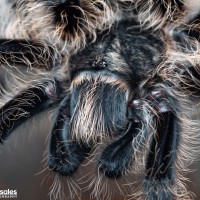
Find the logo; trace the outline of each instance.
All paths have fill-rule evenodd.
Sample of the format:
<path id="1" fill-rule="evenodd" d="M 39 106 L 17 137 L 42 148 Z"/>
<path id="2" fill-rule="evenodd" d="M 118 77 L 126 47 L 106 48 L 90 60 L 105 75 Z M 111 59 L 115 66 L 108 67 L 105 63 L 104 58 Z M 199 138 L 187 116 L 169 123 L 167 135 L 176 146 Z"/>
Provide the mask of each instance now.
<path id="1" fill-rule="evenodd" d="M 6 190 L 0 190 L 0 199 L 3 198 L 17 198 L 17 190 L 12 190 L 8 189 Z"/>

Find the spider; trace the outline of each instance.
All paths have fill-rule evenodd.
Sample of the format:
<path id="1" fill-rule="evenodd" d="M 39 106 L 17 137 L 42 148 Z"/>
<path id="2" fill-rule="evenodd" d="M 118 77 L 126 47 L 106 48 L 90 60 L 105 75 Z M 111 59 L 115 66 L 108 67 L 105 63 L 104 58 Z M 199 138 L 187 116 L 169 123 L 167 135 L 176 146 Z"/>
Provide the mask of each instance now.
<path id="1" fill-rule="evenodd" d="M 199 30 L 200 10 L 199 1 L 164 0 L 160 1 L 128 0 L 64 0 L 2 0 L 0 4 L 1 9 L 0 20 L 1 29 L 0 34 L 0 58 L 1 65 L 5 70 L 12 69 L 22 73 L 15 75 L 11 73 L 12 83 L 16 87 L 15 91 L 11 90 L 7 81 L 1 83 L 1 96 L 2 106 L 0 110 L 0 140 L 1 146 L 13 131 L 31 117 L 50 108 L 58 108 L 51 130 L 48 152 L 48 168 L 66 179 L 74 174 L 85 158 L 90 156 L 96 147 L 106 145 L 96 159 L 99 175 L 112 179 L 119 179 L 125 175 L 134 172 L 143 174 L 142 192 L 138 198 L 153 200 L 189 199 L 193 197 L 185 190 L 183 172 L 187 171 L 187 165 L 195 157 L 191 143 L 199 134 L 189 128 L 197 126 L 188 115 L 193 96 L 199 96 Z"/>

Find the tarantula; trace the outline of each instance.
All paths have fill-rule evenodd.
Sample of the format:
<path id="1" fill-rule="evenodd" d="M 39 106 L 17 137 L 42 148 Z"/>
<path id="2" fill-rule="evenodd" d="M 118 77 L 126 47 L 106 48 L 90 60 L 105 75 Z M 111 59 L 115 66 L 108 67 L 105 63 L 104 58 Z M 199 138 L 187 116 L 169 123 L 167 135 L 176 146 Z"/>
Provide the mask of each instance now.
<path id="1" fill-rule="evenodd" d="M 0 138 L 1 146 L 13 131 L 31 117 L 51 107 L 59 107 L 52 126 L 49 144 L 48 163 L 49 169 L 63 176 L 70 177 L 77 169 L 84 159 L 92 153 L 97 146 L 107 145 L 96 159 L 100 178 L 104 176 L 110 179 L 118 179 L 128 173 L 140 173 L 144 175 L 142 186 L 142 192 L 138 198 L 153 200 L 159 199 L 166 200 L 179 198 L 186 199 L 192 198 L 185 188 L 182 175 L 187 169 L 187 165 L 195 157 L 192 146 L 192 141 L 198 139 L 198 134 L 191 130 L 197 125 L 187 116 L 190 109 L 191 97 L 199 95 L 199 44 L 200 6 L 199 1 L 169 0 L 156 1 L 132 0 L 115 0 L 111 1 L 103 0 L 1 0 L 0 30 L 0 57 L 1 67 L 10 72 L 10 68 L 22 72 L 17 75 L 11 73 L 12 83 L 16 87 L 16 91 L 10 90 L 8 82 L 1 82 Z"/>

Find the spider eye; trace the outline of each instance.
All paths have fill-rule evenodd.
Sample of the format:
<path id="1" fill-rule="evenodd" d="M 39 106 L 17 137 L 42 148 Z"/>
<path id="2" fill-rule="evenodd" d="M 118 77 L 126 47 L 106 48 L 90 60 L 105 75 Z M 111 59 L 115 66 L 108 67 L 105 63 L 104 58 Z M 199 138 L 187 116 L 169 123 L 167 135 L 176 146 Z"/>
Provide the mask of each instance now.
<path id="1" fill-rule="evenodd" d="M 92 62 L 91 66 L 95 68 L 97 65 L 97 61 L 96 60 Z"/>
<path id="2" fill-rule="evenodd" d="M 105 61 L 101 61 L 99 62 L 96 60 L 92 62 L 91 66 L 94 68 L 103 68 L 107 67 L 107 62 Z"/>
<path id="3" fill-rule="evenodd" d="M 99 67 L 105 68 L 107 65 L 108 64 L 104 61 L 103 61 L 99 63 Z"/>

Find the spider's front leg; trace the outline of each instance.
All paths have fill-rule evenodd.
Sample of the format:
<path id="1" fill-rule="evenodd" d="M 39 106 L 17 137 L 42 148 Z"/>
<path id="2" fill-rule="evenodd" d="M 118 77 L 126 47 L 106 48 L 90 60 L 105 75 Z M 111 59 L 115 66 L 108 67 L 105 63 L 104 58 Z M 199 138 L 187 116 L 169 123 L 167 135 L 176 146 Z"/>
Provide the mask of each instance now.
<path id="1" fill-rule="evenodd" d="M 75 172 L 81 162 L 82 162 L 89 152 L 91 148 L 90 146 L 86 144 L 81 142 L 73 141 L 72 138 L 70 131 L 70 99 L 69 97 L 65 97 L 61 103 L 59 109 L 53 128 L 51 132 L 51 136 L 49 150 L 49 168 L 55 171 L 60 173 L 62 175 L 70 175 Z"/>
<path id="2" fill-rule="evenodd" d="M 172 111 L 169 111 L 158 116 L 160 119 L 156 118 L 157 129 L 156 136 L 154 136 L 152 140 L 149 154 L 147 158 L 147 162 L 146 166 L 147 174 L 143 184 L 146 195 L 151 199 L 164 199 L 168 200 L 172 199 L 172 194 L 171 189 L 175 183 L 176 178 L 175 171 L 176 152 L 177 150 L 178 140 L 179 126 L 177 125 L 177 121 L 176 117 Z"/>
<path id="3" fill-rule="evenodd" d="M 3 143 L 7 138 L 14 130 L 28 119 L 52 106 L 57 105 L 63 97 L 63 91 L 62 84 L 60 81 L 54 80 L 51 80 L 33 85 L 22 91 L 12 99 L 5 104 L 0 110 L 0 144 L 2 145 Z"/>
<path id="4" fill-rule="evenodd" d="M 23 65 L 38 68 L 44 68 L 48 69 L 54 67 L 58 64 L 58 55 L 56 55 L 52 47 L 44 42 L 42 41 L 38 41 L 18 40 L 0 39 L 0 64 L 7 64 L 12 66 L 19 65 Z"/>
<path id="5" fill-rule="evenodd" d="M 177 118 L 171 110 L 169 110 L 163 113 L 159 113 L 155 120 L 156 126 L 156 132 L 152 139 L 151 143 L 150 148 L 149 154 L 147 158 L 146 169 L 146 177 L 143 183 L 145 195 L 146 194 L 150 200 L 172 200 L 172 194 L 171 189 L 175 183 L 176 178 L 175 172 L 175 168 L 176 154 L 178 142 L 178 133 L 180 132 L 180 128 L 177 121 Z"/>
<path id="6" fill-rule="evenodd" d="M 184 93 L 188 92 L 189 96 L 196 95 L 194 96 L 199 96 L 200 92 L 199 88 L 200 72 L 199 64 L 200 62 L 199 58 L 200 30 L 200 12 L 198 8 L 191 16 L 189 14 L 186 18 L 186 23 L 182 23 L 171 31 L 172 35 L 174 46 L 175 51 L 169 52 L 169 56 L 171 53 L 172 63 L 173 64 L 165 66 L 167 70 L 167 78 L 173 82 L 180 84 L 179 87 Z M 177 52 L 181 54 L 179 56 Z"/>
<path id="7" fill-rule="evenodd" d="M 143 183 L 144 192 L 149 200 L 172 200 L 172 188 L 175 184 L 176 177 L 175 172 L 175 168 L 176 156 L 178 148 L 179 138 L 180 130 L 181 132 L 180 123 L 177 114 L 179 111 L 179 106 L 177 101 L 163 89 L 159 90 L 154 90 L 145 97 L 145 101 L 153 110 L 152 120 L 154 129 L 155 130 L 152 136 L 146 163 L 146 175 L 145 179 Z M 144 106 L 143 100 L 137 100 L 137 102 L 142 102 L 139 104 L 133 104 L 134 109 L 141 109 L 136 106 L 139 105 Z"/>

